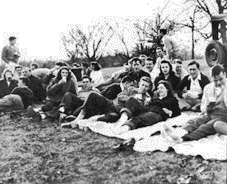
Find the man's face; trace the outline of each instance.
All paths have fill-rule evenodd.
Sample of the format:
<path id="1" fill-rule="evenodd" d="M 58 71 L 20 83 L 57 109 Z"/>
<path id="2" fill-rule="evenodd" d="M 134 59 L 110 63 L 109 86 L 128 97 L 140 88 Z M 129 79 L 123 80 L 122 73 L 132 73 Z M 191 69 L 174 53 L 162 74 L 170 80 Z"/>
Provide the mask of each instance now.
<path id="1" fill-rule="evenodd" d="M 224 73 L 222 71 L 220 74 L 212 77 L 213 79 L 213 81 L 215 85 L 215 87 L 220 87 L 224 86 L 226 82 L 226 78 Z"/>
<path id="2" fill-rule="evenodd" d="M 30 68 L 32 69 L 30 70 L 35 70 L 37 68 L 33 65 L 32 64 Z"/>
<path id="3" fill-rule="evenodd" d="M 168 63 L 162 63 L 161 65 L 161 69 L 164 75 L 168 75 L 170 71 L 170 67 Z"/>
<path id="4" fill-rule="evenodd" d="M 30 69 L 26 69 L 28 68 L 24 69 L 23 69 L 22 73 L 23 77 L 30 77 L 31 76 L 31 72 Z"/>
<path id="5" fill-rule="evenodd" d="M 199 69 L 197 67 L 195 63 L 194 65 L 192 65 L 188 66 L 188 70 L 190 75 L 193 79 L 196 79 L 199 73 Z"/>
<path id="6" fill-rule="evenodd" d="M 90 87 L 91 85 L 91 83 L 89 79 L 88 78 L 84 78 L 82 81 L 83 85 L 83 88 L 86 89 Z"/>
<path id="7" fill-rule="evenodd" d="M 22 68 L 16 68 L 15 71 L 18 75 L 21 75 L 22 73 Z"/>
<path id="8" fill-rule="evenodd" d="M 163 55 L 163 53 L 161 49 L 157 49 L 156 52 L 157 57 L 162 57 Z"/>
<path id="9" fill-rule="evenodd" d="M 150 86 L 151 85 L 147 82 L 143 80 L 140 80 L 139 84 L 138 93 L 144 94 L 149 90 Z"/>
<path id="10" fill-rule="evenodd" d="M 133 71 L 138 72 L 136 71 L 140 71 L 142 68 L 142 66 L 140 62 L 139 61 L 135 61 L 132 63 L 132 67 Z"/>
<path id="11" fill-rule="evenodd" d="M 125 71 L 130 71 L 131 64 L 130 66 L 127 62 L 127 64 L 124 64 L 124 67 Z"/>
<path id="12" fill-rule="evenodd" d="M 145 65 L 146 69 L 150 72 L 153 70 L 154 66 L 153 61 L 149 60 L 146 60 Z"/>
<path id="13" fill-rule="evenodd" d="M 123 87 L 125 91 L 127 89 L 132 86 L 133 86 L 133 82 L 127 82 L 123 83 Z"/>
<path id="14" fill-rule="evenodd" d="M 182 69 L 182 65 L 178 63 L 176 63 L 176 72 L 177 74 L 181 74 Z"/>
<path id="15" fill-rule="evenodd" d="M 15 39 L 11 41 L 10 42 L 10 43 L 13 47 L 16 43 L 16 39 Z"/>
<path id="16" fill-rule="evenodd" d="M 5 74 L 6 81 L 7 80 L 11 80 L 13 76 L 11 72 L 9 71 L 8 70 Z"/>

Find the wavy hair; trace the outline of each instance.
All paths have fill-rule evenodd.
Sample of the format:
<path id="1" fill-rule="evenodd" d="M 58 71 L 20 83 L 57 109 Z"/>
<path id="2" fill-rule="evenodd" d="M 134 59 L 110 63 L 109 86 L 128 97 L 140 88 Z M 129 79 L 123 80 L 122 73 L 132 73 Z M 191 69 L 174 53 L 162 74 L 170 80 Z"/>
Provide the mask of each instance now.
<path id="1" fill-rule="evenodd" d="M 63 70 L 67 70 L 68 71 L 68 75 L 66 79 L 68 82 L 71 78 L 71 71 L 68 67 L 64 66 L 62 67 L 61 67 L 57 74 L 56 79 L 55 77 L 55 82 L 57 82 L 61 80 L 62 79 L 61 72 Z"/>

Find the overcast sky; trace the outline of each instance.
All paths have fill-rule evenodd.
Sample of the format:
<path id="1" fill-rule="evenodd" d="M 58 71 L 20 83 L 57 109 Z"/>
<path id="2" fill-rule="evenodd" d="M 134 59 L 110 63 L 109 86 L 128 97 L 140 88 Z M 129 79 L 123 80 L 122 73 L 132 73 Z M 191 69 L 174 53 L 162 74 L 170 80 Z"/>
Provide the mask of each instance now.
<path id="1" fill-rule="evenodd" d="M 70 25 L 79 24 L 85 27 L 90 24 L 96 19 L 100 19 L 105 16 L 111 17 L 115 17 L 118 22 L 129 16 L 137 18 L 140 17 L 148 17 L 155 14 L 152 12 L 163 6 L 163 3 L 167 0 L 87 0 L 14 0 L 9 0 L 7 1 L 2 1 L 1 4 L 0 19 L 1 25 L 0 34 L 1 32 L 0 46 L 1 48 L 8 43 L 8 37 L 14 35 L 18 37 L 18 45 L 22 53 L 22 57 L 27 59 L 55 57 L 60 58 L 64 58 L 66 53 L 62 49 L 61 34 L 67 31 Z M 182 0 L 172 0 L 167 11 L 171 11 L 171 14 L 175 15 Z"/>

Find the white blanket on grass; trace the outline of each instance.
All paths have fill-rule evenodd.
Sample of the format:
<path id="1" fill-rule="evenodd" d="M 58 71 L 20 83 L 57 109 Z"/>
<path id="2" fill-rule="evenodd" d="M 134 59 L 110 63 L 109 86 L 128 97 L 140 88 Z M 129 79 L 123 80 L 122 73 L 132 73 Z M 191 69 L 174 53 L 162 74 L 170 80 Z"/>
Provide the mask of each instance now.
<path id="1" fill-rule="evenodd" d="M 80 129 L 86 129 L 87 127 L 92 131 L 103 135 L 109 137 L 114 137 L 122 139 L 136 138 L 136 142 L 134 148 L 135 151 L 141 152 L 145 152 L 150 151 L 150 152 L 158 150 L 163 151 L 167 151 L 171 146 L 175 151 L 175 152 L 179 154 L 190 155 L 196 156 L 197 155 L 201 155 L 205 159 L 227 160 L 227 136 L 222 136 L 224 135 L 219 136 L 218 134 L 201 139 L 197 141 L 183 142 L 185 143 L 178 144 L 168 141 L 160 135 L 156 135 L 152 136 L 151 135 L 157 132 L 162 130 L 164 124 L 171 126 L 181 126 L 185 124 L 188 120 L 199 116 L 199 113 L 183 113 L 179 117 L 171 118 L 166 121 L 158 123 L 152 126 L 142 128 L 129 131 L 125 133 L 119 135 L 114 132 L 115 127 L 115 123 L 108 123 L 99 121 L 83 120 L 78 122 Z"/>

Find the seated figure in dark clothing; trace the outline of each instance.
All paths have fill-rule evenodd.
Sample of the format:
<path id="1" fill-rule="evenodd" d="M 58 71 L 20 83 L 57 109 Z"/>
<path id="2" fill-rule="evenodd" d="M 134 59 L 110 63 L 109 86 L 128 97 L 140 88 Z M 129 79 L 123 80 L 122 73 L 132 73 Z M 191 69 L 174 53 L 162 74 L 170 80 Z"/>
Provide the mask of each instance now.
<path id="1" fill-rule="evenodd" d="M 0 99 L 0 111 L 10 111 L 14 110 L 25 109 L 30 105 L 32 104 L 33 97 L 33 93 L 32 92 L 28 87 L 29 83 L 29 79 L 21 77 L 18 81 L 18 87 L 16 87 L 12 90 L 11 94 L 7 95 Z"/>
<path id="2" fill-rule="evenodd" d="M 34 95 L 34 102 L 42 102 L 46 97 L 46 93 L 43 87 L 42 83 L 40 79 L 36 77 L 31 74 L 31 69 L 28 67 L 24 67 L 22 71 L 22 76 L 28 78 L 30 82 L 29 86 L 28 86 L 32 91 Z"/>
<path id="3" fill-rule="evenodd" d="M 17 87 L 17 80 L 14 80 L 13 78 L 13 74 L 11 70 L 7 69 L 6 69 L 3 74 L 3 78 L 4 79 L 0 80 L 0 98 L 4 98 L 3 97 L 10 94 L 15 87 Z"/>
<path id="4" fill-rule="evenodd" d="M 160 72 L 159 76 L 155 78 L 154 84 L 155 88 L 157 88 L 158 82 L 162 80 L 164 80 L 170 82 L 174 91 L 174 93 L 177 89 L 178 84 L 179 86 L 180 81 L 181 81 L 179 77 L 176 76 L 173 70 L 172 66 L 170 62 L 166 60 L 162 60 L 161 63 L 160 68 Z"/>
<path id="5" fill-rule="evenodd" d="M 116 133 L 121 133 L 125 132 L 129 130 L 138 128 L 152 125 L 161 121 L 164 121 L 170 117 L 174 117 L 180 115 L 180 111 L 178 103 L 178 101 L 174 96 L 174 92 L 173 92 L 171 84 L 167 81 L 159 81 L 158 85 L 157 86 L 157 97 L 152 98 L 151 101 L 147 102 L 147 104 L 143 105 L 136 99 L 132 97 L 131 97 L 127 100 L 125 104 L 125 108 L 121 108 L 121 118 L 118 120 L 117 125 Z"/>

